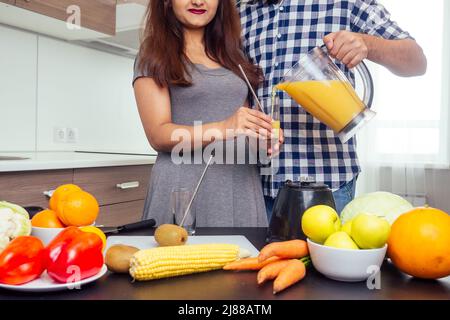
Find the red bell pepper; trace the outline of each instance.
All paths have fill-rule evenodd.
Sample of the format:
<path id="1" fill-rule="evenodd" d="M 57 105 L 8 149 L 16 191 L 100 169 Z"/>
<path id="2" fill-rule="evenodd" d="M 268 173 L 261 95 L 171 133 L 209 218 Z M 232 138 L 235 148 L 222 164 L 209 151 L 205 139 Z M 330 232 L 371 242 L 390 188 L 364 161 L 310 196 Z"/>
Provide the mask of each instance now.
<path id="1" fill-rule="evenodd" d="M 36 279 L 42 274 L 45 269 L 45 249 L 41 240 L 35 237 L 29 236 L 22 236 L 11 241 L 8 245 L 0 254 L 0 283 L 11 285 L 21 285 Z"/>
<path id="2" fill-rule="evenodd" d="M 76 227 L 68 227 L 57 235 L 46 248 L 47 266 L 47 272 L 50 277 L 56 281 L 63 283 L 74 282 L 96 275 L 101 269 L 104 263 L 102 251 L 103 243 L 101 238 L 97 234 L 84 232 Z"/>

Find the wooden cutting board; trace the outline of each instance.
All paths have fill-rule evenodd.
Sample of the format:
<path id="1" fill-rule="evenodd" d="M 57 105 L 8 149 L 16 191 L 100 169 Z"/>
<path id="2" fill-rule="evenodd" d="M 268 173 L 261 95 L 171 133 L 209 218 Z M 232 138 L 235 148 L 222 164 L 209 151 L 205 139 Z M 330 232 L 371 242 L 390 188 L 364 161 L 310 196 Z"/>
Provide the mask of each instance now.
<path id="1" fill-rule="evenodd" d="M 188 238 L 187 244 L 210 244 L 214 243 L 227 244 L 234 244 L 239 246 L 244 249 L 250 251 L 252 257 L 256 256 L 260 253 L 253 245 L 245 236 L 237 235 L 229 235 L 227 236 L 192 236 Z M 113 245 L 120 244 L 124 245 L 133 246 L 140 249 L 144 249 L 153 248 L 158 246 L 153 236 L 110 236 L 107 240 L 107 248 Z"/>

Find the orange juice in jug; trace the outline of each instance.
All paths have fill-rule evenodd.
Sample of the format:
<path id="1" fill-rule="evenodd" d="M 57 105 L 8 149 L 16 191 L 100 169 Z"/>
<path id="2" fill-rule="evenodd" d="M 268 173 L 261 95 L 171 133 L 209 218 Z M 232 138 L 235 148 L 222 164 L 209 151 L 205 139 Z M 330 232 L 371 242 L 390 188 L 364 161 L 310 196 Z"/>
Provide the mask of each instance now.
<path id="1" fill-rule="evenodd" d="M 277 85 L 274 89 L 282 90 L 288 93 L 296 102 L 317 119 L 325 124 L 336 132 L 340 132 L 356 117 L 365 110 L 365 105 L 348 82 L 337 80 L 316 81 L 306 81 L 284 82 Z"/>

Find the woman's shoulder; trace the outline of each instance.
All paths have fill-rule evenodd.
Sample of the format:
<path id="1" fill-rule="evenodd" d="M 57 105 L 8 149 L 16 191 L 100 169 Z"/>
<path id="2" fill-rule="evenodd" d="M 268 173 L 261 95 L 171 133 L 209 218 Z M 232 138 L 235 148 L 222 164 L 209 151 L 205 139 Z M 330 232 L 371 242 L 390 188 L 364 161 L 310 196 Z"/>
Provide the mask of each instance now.
<path id="1" fill-rule="evenodd" d="M 133 75 L 132 86 L 139 78 L 148 77 L 152 77 L 151 73 L 147 70 L 149 69 L 144 66 L 146 65 L 142 65 L 141 61 L 138 54 L 134 60 Z"/>

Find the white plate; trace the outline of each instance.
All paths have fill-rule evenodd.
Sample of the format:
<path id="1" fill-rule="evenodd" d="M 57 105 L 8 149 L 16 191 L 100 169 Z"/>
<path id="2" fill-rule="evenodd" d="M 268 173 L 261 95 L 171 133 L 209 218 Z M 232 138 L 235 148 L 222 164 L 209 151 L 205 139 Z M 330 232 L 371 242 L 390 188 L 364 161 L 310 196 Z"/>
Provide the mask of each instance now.
<path id="1" fill-rule="evenodd" d="M 249 240 L 245 236 L 237 235 L 230 235 L 226 236 L 190 236 L 188 239 L 187 244 L 206 244 L 215 243 L 234 244 L 239 246 L 244 249 L 248 250 L 253 257 L 258 256 L 259 252 Z M 120 244 L 131 246 L 133 246 L 139 249 L 144 249 L 153 248 L 158 246 L 153 236 L 111 236 L 107 238 L 107 249 L 113 245 Z"/>
<path id="2" fill-rule="evenodd" d="M 12 285 L 0 284 L 0 288 L 2 288 L 16 291 L 29 292 L 49 292 L 65 290 L 70 290 L 68 289 L 76 290 L 82 286 L 82 285 L 90 283 L 95 281 L 102 277 L 107 271 L 106 265 L 105 264 L 97 275 L 82 280 L 78 282 L 64 283 L 60 283 L 56 282 L 49 277 L 46 271 L 42 274 L 40 278 L 25 284 L 21 285 Z"/>

